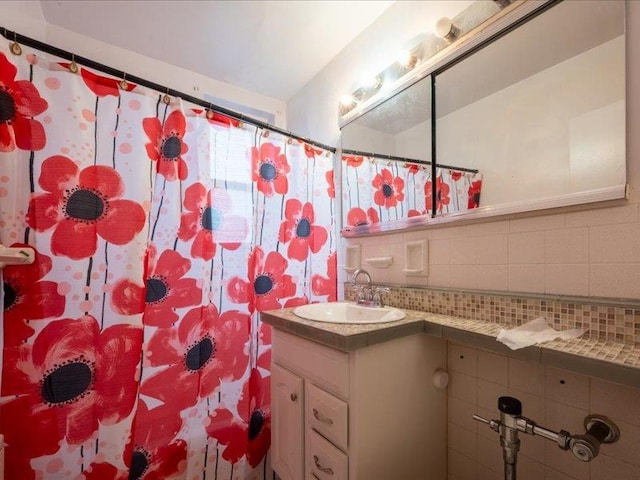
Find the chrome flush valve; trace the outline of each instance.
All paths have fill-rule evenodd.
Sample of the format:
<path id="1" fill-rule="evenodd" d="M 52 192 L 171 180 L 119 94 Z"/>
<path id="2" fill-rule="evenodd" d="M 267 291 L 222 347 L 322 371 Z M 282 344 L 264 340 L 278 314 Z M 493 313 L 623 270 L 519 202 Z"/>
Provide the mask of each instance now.
<path id="1" fill-rule="evenodd" d="M 618 427 L 607 417 L 600 415 L 590 415 L 584 418 L 585 434 L 573 435 L 564 430 L 556 432 L 540 426 L 533 421 L 523 416 L 521 403 L 518 399 L 504 396 L 499 398 L 498 405 L 500 412 L 500 420 L 489 420 L 477 415 L 472 415 L 475 420 L 485 423 L 493 430 L 500 434 L 500 443 L 503 449 L 505 480 L 516 480 L 516 470 L 517 456 L 520 446 L 518 432 L 534 435 L 538 435 L 553 441 L 563 450 L 571 450 L 575 457 L 584 462 L 588 462 L 594 459 L 598 454 L 602 443 L 612 443 L 618 440 L 620 433 Z"/>
<path id="2" fill-rule="evenodd" d="M 574 435 L 570 441 L 570 448 L 573 454 L 580 460 L 587 462 L 593 460 L 599 453 L 601 443 L 613 443 L 619 438 L 620 434 L 618 427 L 611 420 L 604 416 L 598 415 L 590 415 L 584 418 L 584 424 L 586 433 L 582 435 Z"/>

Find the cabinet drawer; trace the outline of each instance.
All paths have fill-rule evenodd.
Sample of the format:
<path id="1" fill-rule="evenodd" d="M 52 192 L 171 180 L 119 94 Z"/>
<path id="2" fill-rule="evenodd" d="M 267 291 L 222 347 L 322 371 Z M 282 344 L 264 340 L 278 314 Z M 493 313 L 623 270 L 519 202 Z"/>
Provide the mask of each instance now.
<path id="1" fill-rule="evenodd" d="M 292 370 L 328 391 L 344 399 L 348 399 L 349 383 L 349 354 L 316 343 L 278 330 L 274 328 L 272 340 L 273 361 Z"/>
<path id="2" fill-rule="evenodd" d="M 306 477 L 309 480 L 315 479 L 324 480 L 348 480 L 348 458 L 346 454 L 342 452 L 329 442 L 313 430 L 307 429 L 305 437 Z"/>
<path id="3" fill-rule="evenodd" d="M 308 382 L 305 385 L 305 408 L 306 428 L 312 428 L 340 448 L 346 451 L 348 444 L 348 404 L 343 401 Z"/>

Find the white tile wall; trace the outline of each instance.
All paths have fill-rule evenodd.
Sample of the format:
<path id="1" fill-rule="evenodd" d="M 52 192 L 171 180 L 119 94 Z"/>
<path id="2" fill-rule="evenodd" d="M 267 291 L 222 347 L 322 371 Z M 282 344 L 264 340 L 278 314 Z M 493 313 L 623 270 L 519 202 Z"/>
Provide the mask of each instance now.
<path id="1" fill-rule="evenodd" d="M 346 240 L 342 242 L 362 244 L 362 258 L 392 254 L 394 262 L 389 269 L 368 268 L 375 282 L 408 285 L 571 295 L 640 299 L 640 250 L 637 246 L 640 235 L 639 205 L 632 195 L 632 201 L 621 201 L 617 205 L 576 212 L 568 211 L 558 214 L 479 223 L 461 226 L 445 226 L 424 230 Z M 427 238 L 429 252 L 428 277 L 412 277 L 404 274 L 404 242 Z"/>
<path id="2" fill-rule="evenodd" d="M 640 480 L 640 390 L 626 386 L 556 368 L 531 363 L 450 342 L 448 355 L 451 380 L 449 388 L 449 480 L 501 480 L 503 464 L 499 436 L 485 425 L 471 420 L 471 414 L 476 413 L 487 418 L 498 419 L 497 401 L 499 396 L 508 394 L 519 399 L 523 405 L 523 415 L 552 430 L 564 429 L 574 433 L 584 433 L 583 420 L 587 414 L 596 413 L 608 416 L 621 428 L 621 438 L 616 444 L 602 445 L 600 455 L 590 463 L 579 462 L 570 452 L 560 450 L 554 443 L 543 438 L 520 434 L 521 448 L 518 459 L 518 480 Z"/>

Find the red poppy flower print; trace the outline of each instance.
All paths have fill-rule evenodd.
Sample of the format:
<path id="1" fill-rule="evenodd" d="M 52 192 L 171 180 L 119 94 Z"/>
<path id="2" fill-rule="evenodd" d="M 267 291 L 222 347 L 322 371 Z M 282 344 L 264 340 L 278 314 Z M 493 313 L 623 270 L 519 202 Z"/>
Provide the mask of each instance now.
<path id="1" fill-rule="evenodd" d="M 124 315 L 132 315 L 144 312 L 143 323 L 147 325 L 162 327 L 169 327 L 179 319 L 178 315 L 174 309 L 197 305 L 202 301 L 202 289 L 197 286 L 197 280 L 193 278 L 182 278 L 191 269 L 191 261 L 182 257 L 178 252 L 171 250 L 164 250 L 156 262 L 156 256 L 155 247 L 150 248 L 148 272 L 143 286 L 128 279 L 123 279 L 115 283 L 111 296 L 112 304 L 115 311 Z"/>
<path id="2" fill-rule="evenodd" d="M 419 210 L 414 209 L 410 209 L 408 212 L 408 216 L 409 218 L 423 215 Z"/>
<path id="3" fill-rule="evenodd" d="M 319 274 L 312 275 L 311 282 L 312 291 L 315 295 L 327 297 L 327 301 L 331 302 L 337 300 L 337 255 L 335 251 L 327 258 L 327 273 L 326 277 Z"/>
<path id="4" fill-rule="evenodd" d="M 314 148 L 313 146 L 307 143 L 304 143 L 304 147 L 305 155 L 309 158 L 313 158 L 322 154 L 324 150 Z"/>
<path id="5" fill-rule="evenodd" d="M 211 304 L 190 310 L 176 327 L 157 330 L 148 343 L 146 360 L 150 367 L 167 367 L 143 382 L 141 388 L 141 393 L 162 401 L 178 412 L 197 403 L 197 400 L 208 396 L 215 392 L 221 381 L 232 381 L 240 379 L 247 368 L 248 358 L 244 348 L 249 339 L 249 315 L 234 311 L 227 311 L 220 316 L 215 305 Z M 174 386 L 181 385 L 178 392 Z"/>
<path id="6" fill-rule="evenodd" d="M 109 463 L 105 462 L 101 462 L 99 463 L 92 463 L 87 470 L 84 471 L 82 475 L 85 480 L 102 480 L 106 479 L 115 480 L 129 480 L 129 470 L 121 470 Z"/>
<path id="7" fill-rule="evenodd" d="M 420 170 L 421 169 L 420 165 L 413 163 L 407 163 L 406 162 L 405 167 L 410 174 L 417 174 Z"/>
<path id="8" fill-rule="evenodd" d="M 107 77 L 98 75 L 84 68 L 81 68 L 80 73 L 85 85 L 98 97 L 112 96 L 116 97 L 120 96 L 121 86 L 121 81 L 117 79 Z M 126 91 L 132 91 L 137 85 L 127 82 L 126 87 Z"/>
<path id="9" fill-rule="evenodd" d="M 453 181 L 458 181 L 463 176 L 463 172 L 456 170 L 450 170 L 449 172 L 451 177 Z"/>
<path id="10" fill-rule="evenodd" d="M 187 212 L 182 214 L 180 226 L 177 237 L 184 241 L 194 238 L 191 248 L 191 256 L 209 261 L 215 256 L 217 243 L 228 250 L 236 250 L 246 238 L 248 231 L 247 221 L 244 217 L 228 214 L 232 209 L 232 203 L 229 194 L 224 190 L 216 188 L 209 190 L 200 183 L 194 183 L 185 190 L 184 205 Z"/>
<path id="11" fill-rule="evenodd" d="M 187 164 L 182 157 L 188 150 L 188 146 L 183 140 L 186 129 L 186 120 L 184 114 L 178 110 L 174 110 L 168 116 L 163 126 L 157 117 L 144 118 L 143 123 L 143 128 L 149 140 L 145 145 L 148 157 L 152 160 L 156 162 L 156 171 L 169 181 L 182 180 L 186 179 L 188 174 Z"/>
<path id="12" fill-rule="evenodd" d="M 448 206 L 450 202 L 449 191 L 450 193 L 450 188 L 448 184 L 442 181 L 441 176 L 438 176 L 436 182 L 436 211 L 441 212 L 444 206 Z M 425 183 L 424 192 L 425 190 L 425 199 L 426 209 L 428 212 L 432 210 L 432 182 L 430 181 Z"/>
<path id="13" fill-rule="evenodd" d="M 167 406 L 160 406 L 149 410 L 144 401 L 139 400 L 136 414 L 132 430 L 134 441 L 129 444 L 133 447 L 129 455 L 125 455 L 125 462 L 129 469 L 128 479 L 163 480 L 184 472 L 187 452 L 185 440 L 174 440 L 183 424 L 179 412 Z"/>
<path id="14" fill-rule="evenodd" d="M 53 156 L 44 160 L 38 183 L 47 193 L 36 195 L 30 200 L 26 223 L 39 233 L 54 228 L 51 240 L 51 252 L 55 255 L 62 255 L 75 260 L 91 257 L 97 250 L 97 235 L 111 243 L 119 245 L 127 244 L 141 231 L 145 224 L 145 214 L 143 208 L 133 201 L 119 198 L 124 194 L 124 186 L 121 177 L 115 169 L 105 166 L 90 166 L 80 171 L 78 166 L 69 158 L 62 156 Z"/>
<path id="15" fill-rule="evenodd" d="M 363 163 L 364 161 L 364 157 L 360 156 L 347 155 L 343 155 L 341 160 L 345 161 L 348 167 L 356 168 L 360 167 Z"/>
<path id="16" fill-rule="evenodd" d="M 283 308 L 280 299 L 292 297 L 296 291 L 296 286 L 290 275 L 284 275 L 289 263 L 279 252 L 270 252 L 266 257 L 262 248 L 256 247 L 249 256 L 248 263 L 248 282 L 236 276 L 230 280 L 227 290 L 228 296 L 232 302 L 240 304 L 248 304 L 249 312 L 253 313 L 255 309 L 262 311 Z"/>
<path id="17" fill-rule="evenodd" d="M 149 449 L 139 445 L 125 454 L 123 459 L 127 470 L 121 470 L 107 462 L 93 463 L 83 474 L 85 480 L 164 480 L 168 478 L 175 478 L 179 475 L 184 473 L 186 467 L 187 449 L 186 441 L 178 439 L 174 441 L 170 439 L 162 445 Z"/>
<path id="18" fill-rule="evenodd" d="M 404 180 L 399 176 L 394 178 L 390 170 L 385 168 L 373 178 L 372 185 L 376 190 L 374 194 L 374 200 L 375 204 L 386 208 L 390 208 L 396 206 L 398 202 L 404 201 Z"/>
<path id="19" fill-rule="evenodd" d="M 42 124 L 33 118 L 43 113 L 48 107 L 47 101 L 42 98 L 34 85 L 26 80 L 16 80 L 17 69 L 7 58 L 4 54 L 0 52 L 0 152 L 11 152 L 17 148 L 23 150 L 42 150 L 46 142 L 46 135 Z"/>
<path id="20" fill-rule="evenodd" d="M 258 340 L 259 352 L 256 364 L 256 366 L 265 370 L 269 371 L 271 367 L 271 361 L 272 329 L 270 325 L 260 322 L 259 321 Z"/>
<path id="21" fill-rule="evenodd" d="M 156 448 L 151 451 L 140 448 L 134 449 L 129 466 L 128 476 L 127 480 L 164 480 L 170 478 L 184 478 L 186 468 L 187 452 L 187 444 L 184 440 L 178 439 L 168 444 Z"/>
<path id="22" fill-rule="evenodd" d="M 328 235 L 326 229 L 320 226 L 314 225 L 314 210 L 312 204 L 307 202 L 303 205 L 298 199 L 294 198 L 287 200 L 285 208 L 285 219 L 281 224 L 279 232 L 279 241 L 285 243 L 289 243 L 287 254 L 289 258 L 301 261 L 306 260 L 309 255 L 309 250 L 313 253 L 317 253 L 327 241 Z"/>
<path id="23" fill-rule="evenodd" d="M 293 297 L 286 300 L 283 307 L 286 308 L 292 308 L 308 304 L 309 300 L 307 296 L 303 295 L 302 297 Z"/>
<path id="24" fill-rule="evenodd" d="M 268 197 L 273 196 L 274 192 L 281 195 L 287 193 L 288 189 L 288 182 L 287 175 L 291 170 L 285 155 L 280 153 L 280 148 L 270 143 L 265 143 L 260 146 L 260 151 L 255 147 L 252 148 L 252 180 L 257 183 L 258 190 Z"/>
<path id="25" fill-rule="evenodd" d="M 32 264 L 16 266 L 9 265 L 3 268 L 4 310 L 4 342 L 6 346 L 20 345 L 35 332 L 25 321 L 45 319 L 62 315 L 65 309 L 65 297 L 59 294 L 57 282 L 41 280 L 52 270 L 52 263 L 51 258 L 35 251 L 35 259 Z M 31 248 L 26 245 L 15 243 L 10 247 L 19 248 Z"/>
<path id="26" fill-rule="evenodd" d="M 207 117 L 209 123 L 221 126 L 228 127 L 232 126 L 236 127 L 240 127 L 240 121 L 217 112 L 213 112 L 211 118 Z"/>
<path id="27" fill-rule="evenodd" d="M 368 208 L 366 212 L 361 208 L 355 207 L 350 209 L 347 215 L 347 223 L 349 227 L 354 227 L 379 223 L 379 219 L 378 212 L 373 208 Z"/>
<path id="28" fill-rule="evenodd" d="M 7 478 L 24 478 L 22 474 L 30 470 L 29 463 L 30 459 L 57 452 L 60 447 L 59 441 L 65 440 L 69 445 L 79 445 L 94 437 L 99 424 L 112 425 L 121 421 L 129 415 L 134 405 L 137 394 L 135 377 L 142 347 L 142 329 L 131 325 L 115 325 L 100 332 L 100 327 L 94 317 L 85 316 L 76 320 L 68 319 L 54 320 L 47 324 L 31 344 L 5 350 L 3 375 L 2 396 L 17 398 L 0 405 L 0 427 L 5 436 L 7 465 L 6 470 Z M 25 428 L 24 419 L 29 419 L 29 428 Z"/>
<path id="29" fill-rule="evenodd" d="M 206 429 L 209 436 L 215 438 L 226 447 L 221 456 L 234 465 L 245 455 L 250 467 L 256 467 L 263 460 L 270 446 L 271 419 L 270 404 L 270 382 L 268 377 L 262 377 L 257 369 L 253 369 L 248 382 L 244 385 L 242 395 L 237 406 L 237 410 L 243 418 L 238 420 L 228 409 L 218 409 L 209 417 L 210 422 Z"/>
<path id="30" fill-rule="evenodd" d="M 331 170 L 327 172 L 326 171 L 325 177 L 327 181 L 328 185 L 327 192 L 330 198 L 335 198 L 335 189 L 334 172 L 335 171 Z"/>
<path id="31" fill-rule="evenodd" d="M 479 208 L 482 180 L 478 180 L 473 182 L 472 182 L 468 190 L 468 209 Z"/>

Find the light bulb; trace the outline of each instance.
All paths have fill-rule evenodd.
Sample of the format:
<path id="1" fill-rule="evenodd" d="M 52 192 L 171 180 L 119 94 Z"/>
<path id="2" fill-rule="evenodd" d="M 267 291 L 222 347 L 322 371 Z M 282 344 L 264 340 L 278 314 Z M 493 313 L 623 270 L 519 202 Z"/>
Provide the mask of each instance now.
<path id="1" fill-rule="evenodd" d="M 360 80 L 360 84 L 362 88 L 370 89 L 374 88 L 378 86 L 380 82 L 378 77 L 374 75 L 367 73 L 362 76 Z"/>
<path id="2" fill-rule="evenodd" d="M 408 50 L 404 49 L 398 52 L 397 61 L 400 65 L 406 68 L 412 68 L 416 65 L 417 57 Z"/>
<path id="3" fill-rule="evenodd" d="M 348 94 L 345 94 L 341 96 L 340 100 L 340 104 L 345 107 L 348 107 L 354 104 L 355 100 L 353 96 Z"/>
<path id="4" fill-rule="evenodd" d="M 450 19 L 446 17 L 443 17 L 437 21 L 435 27 L 435 35 L 440 38 L 450 43 L 458 37 L 459 29 L 452 23 Z"/>

